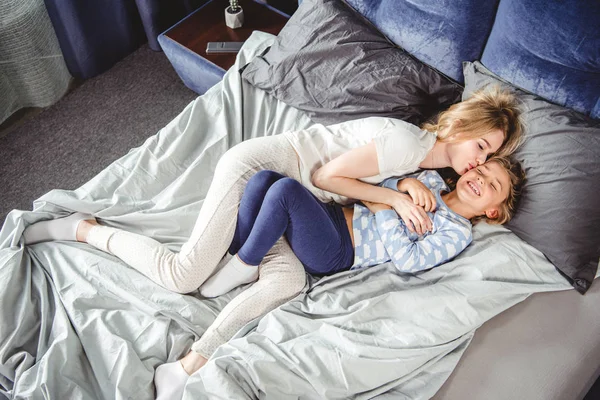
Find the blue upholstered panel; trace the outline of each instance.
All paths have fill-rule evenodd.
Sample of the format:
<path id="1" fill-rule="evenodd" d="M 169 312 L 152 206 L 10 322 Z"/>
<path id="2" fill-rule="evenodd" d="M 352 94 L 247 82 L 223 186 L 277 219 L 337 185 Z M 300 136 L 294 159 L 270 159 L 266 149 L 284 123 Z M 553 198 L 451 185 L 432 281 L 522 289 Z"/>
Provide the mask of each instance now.
<path id="1" fill-rule="evenodd" d="M 226 71 L 216 65 L 169 38 L 168 36 L 162 34 L 158 36 L 158 41 L 176 71 L 186 86 L 200 95 L 205 93 L 211 87 L 222 80 Z"/>
<path id="2" fill-rule="evenodd" d="M 494 73 L 516 85 L 560 105 L 564 105 L 596 118 L 600 118 L 600 4 L 598 0 L 591 1 L 569 0 L 527 1 L 519 0 L 501 0 L 496 21 L 482 57 L 482 63 Z"/>
<path id="3" fill-rule="evenodd" d="M 90 78 L 108 69 L 118 61 L 139 47 L 146 40 L 136 5 L 134 0 L 106 0 L 102 1 L 58 0 L 45 0 L 47 10 L 56 32 L 68 69 L 73 76 L 84 79 Z"/>
<path id="4" fill-rule="evenodd" d="M 498 2 L 495 0 L 347 0 L 347 2 L 369 19 L 391 40 L 419 59 L 459 82 L 463 82 L 462 62 L 480 59 L 486 41 L 491 30 Z"/>

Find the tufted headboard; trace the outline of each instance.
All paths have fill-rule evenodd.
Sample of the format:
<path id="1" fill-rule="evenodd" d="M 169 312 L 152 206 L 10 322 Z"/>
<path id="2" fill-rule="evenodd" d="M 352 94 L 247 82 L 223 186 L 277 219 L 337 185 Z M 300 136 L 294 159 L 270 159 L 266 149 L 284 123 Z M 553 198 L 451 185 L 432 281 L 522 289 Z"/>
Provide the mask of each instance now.
<path id="1" fill-rule="evenodd" d="M 459 82 L 463 83 L 462 61 L 480 59 L 487 39 L 491 31 L 497 7 L 497 1 L 462 0 L 450 1 L 423 0 L 419 1 L 391 0 L 347 0 L 348 3 L 373 23 L 392 41 L 419 59 Z"/>
<path id="2" fill-rule="evenodd" d="M 470 0 L 345 0 L 369 20 L 392 41 L 419 59 L 459 82 L 463 83 L 462 62 L 479 60 L 494 73 L 517 86 L 547 99 L 557 104 L 566 106 L 598 119 L 600 114 L 600 2 L 568 1 L 536 1 L 514 0 L 486 1 Z"/>

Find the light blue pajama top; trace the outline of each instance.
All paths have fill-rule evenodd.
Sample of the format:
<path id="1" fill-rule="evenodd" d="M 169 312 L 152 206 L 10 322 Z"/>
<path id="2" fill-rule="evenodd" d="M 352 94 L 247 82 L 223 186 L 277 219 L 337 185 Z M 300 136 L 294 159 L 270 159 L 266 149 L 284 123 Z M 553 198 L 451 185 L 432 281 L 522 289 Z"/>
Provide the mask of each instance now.
<path id="1" fill-rule="evenodd" d="M 437 207 L 434 213 L 427 213 L 432 220 L 433 226 L 432 232 L 419 236 L 415 233 L 410 232 L 403 221 L 394 210 L 383 210 L 374 214 L 366 207 L 360 203 L 354 204 L 353 229 L 355 245 L 355 257 L 352 269 L 368 267 L 391 261 L 400 272 L 415 272 L 425 270 L 439 265 L 455 257 L 472 242 L 472 225 L 469 220 L 455 213 L 443 201 L 439 192 L 450 190 L 439 174 L 431 169 L 399 178 L 390 178 L 383 181 L 380 185 L 397 191 L 398 181 L 405 178 L 416 178 L 429 188 L 435 194 Z"/>

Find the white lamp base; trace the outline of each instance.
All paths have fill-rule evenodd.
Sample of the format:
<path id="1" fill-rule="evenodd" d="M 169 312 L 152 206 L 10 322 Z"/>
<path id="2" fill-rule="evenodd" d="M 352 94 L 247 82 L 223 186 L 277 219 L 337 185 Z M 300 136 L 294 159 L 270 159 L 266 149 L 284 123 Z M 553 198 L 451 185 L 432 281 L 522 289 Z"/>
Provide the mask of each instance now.
<path id="1" fill-rule="evenodd" d="M 230 7 L 225 8 L 225 22 L 228 27 L 232 29 L 240 28 L 243 24 L 244 20 L 244 16 L 242 8 L 240 6 L 234 13 Z"/>

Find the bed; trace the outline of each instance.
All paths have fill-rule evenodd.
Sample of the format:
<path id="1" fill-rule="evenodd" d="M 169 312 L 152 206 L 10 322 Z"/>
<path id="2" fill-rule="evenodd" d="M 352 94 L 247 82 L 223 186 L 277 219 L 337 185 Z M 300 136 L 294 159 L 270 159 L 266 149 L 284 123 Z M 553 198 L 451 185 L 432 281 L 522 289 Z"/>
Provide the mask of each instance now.
<path id="1" fill-rule="evenodd" d="M 80 243 L 56 242 L 23 247 L 21 236 L 24 228 L 35 221 L 62 216 L 75 210 L 94 214 L 102 223 L 149 235 L 177 251 L 191 231 L 217 161 L 226 150 L 242 140 L 306 127 L 318 120 L 355 118 L 362 113 L 404 113 L 411 116 L 432 113 L 461 94 L 452 75 L 463 70 L 450 63 L 440 76 L 422 67 L 402 66 L 433 83 L 425 97 L 439 99 L 440 104 L 408 102 L 401 107 L 380 108 L 384 90 L 377 86 L 377 99 L 365 98 L 361 105 L 373 104 L 376 109 L 356 108 L 356 102 L 338 102 L 348 94 L 345 90 L 310 92 L 309 76 L 324 78 L 307 54 L 289 50 L 282 38 L 256 31 L 245 43 L 233 66 L 219 83 L 187 106 L 173 121 L 76 190 L 53 190 L 35 201 L 33 211 L 12 210 L 0 232 L 0 396 L 17 399 L 153 399 L 153 372 L 158 365 L 180 358 L 202 334 L 225 304 L 243 288 L 209 301 L 194 293 L 184 296 L 167 291 L 113 257 Z M 451 262 L 417 275 L 401 275 L 389 264 L 318 279 L 310 277 L 302 294 L 238 331 L 187 384 L 183 399 L 419 399 L 508 398 L 547 399 L 582 398 L 599 374 L 600 360 L 599 284 L 590 285 L 598 271 L 598 235 L 591 239 L 591 262 L 577 264 L 577 271 L 559 270 L 534 240 L 525 241 L 518 225 L 512 228 L 478 224 L 474 230 L 474 243 Z M 575 211 L 597 193 L 600 130 L 592 107 L 585 116 L 586 102 L 576 104 L 578 135 L 569 142 L 577 143 L 584 161 L 565 173 L 567 179 L 586 168 L 584 176 L 572 181 L 590 188 L 567 215 L 586 235 L 600 223 L 597 210 L 587 209 L 589 221 L 579 224 Z M 310 67 L 311 75 L 297 69 L 289 87 L 299 80 L 306 95 L 286 98 L 287 92 L 267 86 L 282 80 L 259 78 L 279 76 L 271 68 L 284 63 L 290 54 Z M 490 82 L 508 83 L 477 63 L 465 64 L 465 93 Z M 349 3 L 377 26 L 378 16 L 392 15 L 380 2 L 354 1 Z M 311 16 L 314 6 L 348 7 L 332 0 L 305 0 L 298 12 Z M 557 107 L 528 92 L 522 92 L 529 111 Z M 532 124 L 525 148 L 529 152 L 540 146 Z M 535 184 L 537 163 L 526 165 Z M 381 30 L 392 39 L 394 30 L 383 22 Z M 561 112 L 557 114 L 562 122 L 574 118 Z M 314 33 L 296 20 L 289 24 Z M 536 126 L 553 120 L 545 114 Z M 544 154 L 535 153 L 534 162 L 544 160 Z M 501 0 L 500 9 L 516 1 Z M 481 55 L 460 55 L 474 61 Z M 570 98 L 552 99 L 569 105 Z M 477 21 L 485 19 L 479 6 Z M 557 140 L 572 133 L 562 130 Z M 530 190 L 544 189 L 543 181 Z M 277 61 L 273 58 L 278 48 L 281 56 Z M 426 46 L 421 41 L 414 53 Z M 320 80 L 313 86 L 326 88 Z M 588 15 L 599 16 L 597 8 Z"/>

